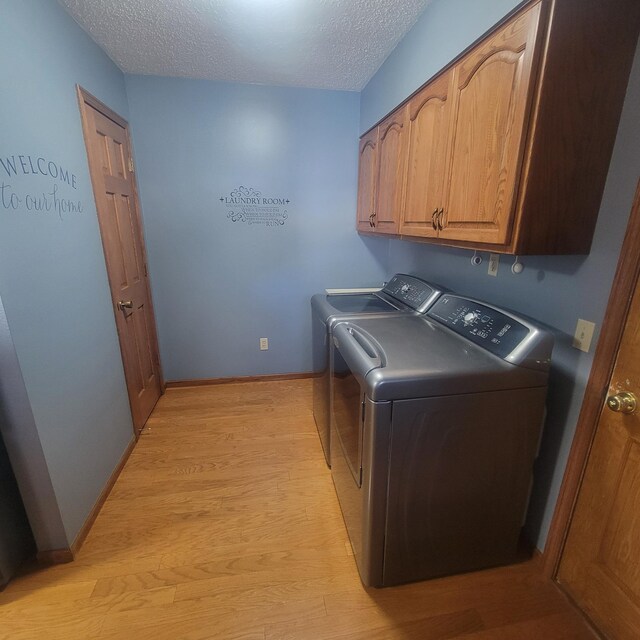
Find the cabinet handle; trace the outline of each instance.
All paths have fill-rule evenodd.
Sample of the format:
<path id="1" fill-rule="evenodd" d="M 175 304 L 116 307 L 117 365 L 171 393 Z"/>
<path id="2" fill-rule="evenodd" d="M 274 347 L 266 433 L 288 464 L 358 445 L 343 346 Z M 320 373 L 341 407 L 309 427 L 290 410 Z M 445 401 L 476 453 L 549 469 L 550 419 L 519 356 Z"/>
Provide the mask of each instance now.
<path id="1" fill-rule="evenodd" d="M 438 209 L 437 208 L 433 210 L 432 217 L 432 226 L 434 230 L 437 230 L 436 217 L 438 213 Z"/>
<path id="2" fill-rule="evenodd" d="M 375 224 L 376 212 L 374 211 L 371 215 L 372 223 L 371 221 L 371 226 L 373 227 L 377 226 Z"/>
<path id="3" fill-rule="evenodd" d="M 443 208 L 440 208 L 438 212 L 437 222 L 439 231 L 444 229 L 443 220 Z"/>

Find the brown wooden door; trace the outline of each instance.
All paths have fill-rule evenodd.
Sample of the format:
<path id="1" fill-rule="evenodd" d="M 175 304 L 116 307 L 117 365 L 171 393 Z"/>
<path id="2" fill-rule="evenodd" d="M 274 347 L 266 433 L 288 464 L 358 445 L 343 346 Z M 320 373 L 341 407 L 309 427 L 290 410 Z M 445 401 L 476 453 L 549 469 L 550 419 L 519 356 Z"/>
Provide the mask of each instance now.
<path id="1" fill-rule="evenodd" d="M 377 179 L 375 213 L 373 220 L 377 232 L 394 234 L 398 232 L 399 220 L 404 192 L 407 142 L 406 107 L 402 107 L 385 119 L 378 127 L 378 175 Z"/>
<path id="2" fill-rule="evenodd" d="M 437 237 L 439 217 L 445 201 L 444 191 L 448 156 L 448 142 L 450 138 L 451 92 L 450 86 L 454 76 L 453 72 L 447 72 L 421 90 L 409 103 L 409 131 L 408 136 L 409 144 L 405 201 L 400 229 L 403 234 L 425 237 Z"/>
<path id="3" fill-rule="evenodd" d="M 375 128 L 360 140 L 359 153 L 358 193 L 357 216 L 357 227 L 358 231 L 365 231 L 369 232 L 374 231 L 373 224 L 373 215 L 375 208 L 375 195 L 377 175 L 377 162 L 378 130 Z"/>
<path id="4" fill-rule="evenodd" d="M 516 192 L 521 164 L 525 128 L 524 121 L 527 112 L 532 75 L 531 71 L 541 4 L 536 4 L 506 25 L 460 62 L 455 68 L 457 75 L 454 98 L 455 108 L 454 136 L 452 145 L 448 201 L 445 205 L 444 228 L 440 233 L 440 238 L 502 244 L 507 242 L 510 235 Z"/>
<path id="5" fill-rule="evenodd" d="M 603 406 L 557 576 L 559 582 L 608 637 L 620 640 L 637 640 L 640 636 L 640 409 L 631 414 L 611 411 L 606 401 Z M 609 388 L 609 399 L 622 392 L 634 393 L 640 399 L 640 285 L 637 281 Z"/>
<path id="6" fill-rule="evenodd" d="M 141 222 L 139 215 L 128 128 L 127 122 L 80 88 L 79 95 L 85 140 L 115 315 L 133 420 L 136 432 L 141 430 L 160 396 L 163 389 L 154 316 L 150 292 Z"/>

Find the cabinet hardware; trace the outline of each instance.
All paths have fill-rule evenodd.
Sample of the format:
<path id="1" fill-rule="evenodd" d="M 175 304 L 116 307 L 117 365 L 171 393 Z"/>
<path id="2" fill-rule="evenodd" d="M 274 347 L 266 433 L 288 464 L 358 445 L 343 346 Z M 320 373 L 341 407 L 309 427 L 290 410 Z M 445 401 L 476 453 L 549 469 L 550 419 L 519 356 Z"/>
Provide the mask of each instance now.
<path id="1" fill-rule="evenodd" d="M 443 216 L 443 208 L 440 208 L 438 212 L 437 221 L 438 226 L 438 230 L 442 230 L 444 229 L 443 220 L 442 222 Z"/>
<path id="2" fill-rule="evenodd" d="M 432 217 L 432 226 L 434 230 L 437 230 L 436 219 L 436 217 L 438 213 L 438 209 L 437 208 L 433 210 Z"/>

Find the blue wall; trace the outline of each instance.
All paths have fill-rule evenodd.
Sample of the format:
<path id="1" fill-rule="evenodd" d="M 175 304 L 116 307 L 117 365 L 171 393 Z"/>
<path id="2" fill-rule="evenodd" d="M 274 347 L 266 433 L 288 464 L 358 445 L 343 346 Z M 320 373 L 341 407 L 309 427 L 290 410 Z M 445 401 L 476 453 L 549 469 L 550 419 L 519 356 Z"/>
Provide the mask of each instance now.
<path id="1" fill-rule="evenodd" d="M 359 95 L 355 93 L 283 88 L 128 75 L 126 80 L 163 367 L 167 380 L 311 371 L 309 295 L 330 286 L 379 285 L 387 271 L 387 240 L 360 238 L 355 232 Z M 227 216 L 231 208 L 219 200 L 240 186 L 251 187 L 266 196 L 289 199 L 285 224 L 272 226 L 234 222 Z M 259 352 L 259 337 L 269 337 L 269 351 Z"/>
<path id="2" fill-rule="evenodd" d="M 43 550 L 60 549 L 68 546 L 67 536 L 62 519 L 30 403 L 3 305 L 0 298 L 0 433 L 5 443 L 13 471 L 15 475 L 38 549 Z M 21 530 L 17 522 L 13 528 Z"/>
<path id="3" fill-rule="evenodd" d="M 77 82 L 126 117 L 128 111 L 123 74 L 55 1 L 47 0 L 23 0 L 3 3 L 0 24 L 0 75 L 3 84 L 0 105 L 0 158 L 5 162 L 14 155 L 18 175 L 0 165 L 0 188 L 4 184 L 4 201 L 0 201 L 0 290 L 42 450 L 64 526 L 66 541 L 57 539 L 54 544 L 71 544 L 132 436 L 132 427 L 75 91 Z M 81 204 L 82 212 L 71 213 L 60 210 L 62 200 Z M 34 212 L 34 201 L 46 198 L 50 211 Z M 37 157 L 47 159 L 39 164 L 45 175 L 38 172 Z M 69 174 L 68 180 L 61 179 L 60 167 Z M 28 161 L 29 154 L 35 164 L 35 175 Z M 18 155 L 25 156 L 23 169 Z M 22 451 L 27 457 L 37 452 Z"/>
<path id="4" fill-rule="evenodd" d="M 536 472 L 536 480 L 527 527 L 532 538 L 543 549 L 556 501 L 593 357 L 596 335 L 589 354 L 571 348 L 571 338 L 579 317 L 601 325 L 640 169 L 640 55 L 637 55 L 630 82 L 592 248 L 589 256 L 524 257 L 525 272 L 517 276 L 509 271 L 513 259 L 502 257 L 497 278 L 487 275 L 487 254 L 481 266 L 475 267 L 470 264 L 471 252 L 397 240 L 390 241 L 389 272 L 404 271 L 433 279 L 461 293 L 478 297 L 531 316 L 551 327 L 556 336 L 545 433 Z M 362 92 L 361 127 L 363 132 L 410 94 L 516 5 L 514 1 L 480 0 L 433 0 L 415 25 Z"/>

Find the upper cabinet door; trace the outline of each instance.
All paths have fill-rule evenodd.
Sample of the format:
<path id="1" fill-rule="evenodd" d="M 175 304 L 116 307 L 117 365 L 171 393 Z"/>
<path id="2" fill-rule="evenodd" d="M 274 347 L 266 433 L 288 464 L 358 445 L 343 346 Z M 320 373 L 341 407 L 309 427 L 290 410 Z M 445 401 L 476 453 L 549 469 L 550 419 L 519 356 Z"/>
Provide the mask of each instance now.
<path id="1" fill-rule="evenodd" d="M 358 201 L 357 204 L 357 231 L 374 231 L 373 225 L 375 206 L 375 194 L 377 178 L 377 148 L 378 144 L 376 128 L 361 139 L 359 149 Z"/>
<path id="2" fill-rule="evenodd" d="M 394 234 L 398 232 L 399 221 L 404 191 L 406 160 L 406 150 L 407 132 L 406 115 L 407 111 L 406 106 L 393 113 L 378 126 L 378 174 L 376 204 L 374 214 L 374 225 L 377 232 Z"/>
<path id="3" fill-rule="evenodd" d="M 448 144 L 450 131 L 452 83 L 454 76 L 453 72 L 447 72 L 425 87 L 411 99 L 408 105 L 408 159 L 406 173 L 406 191 L 400 230 L 402 234 L 425 237 L 436 237 L 442 223 L 441 219 L 445 198 L 445 183 L 448 154 Z"/>
<path id="4" fill-rule="evenodd" d="M 532 75 L 532 66 L 540 8 L 538 3 L 512 21 L 475 49 L 456 66 L 455 109 L 448 201 L 445 205 L 444 229 L 440 231 L 440 238 L 487 243 L 506 244 L 510 236 L 526 131 L 524 124 L 528 109 Z"/>

